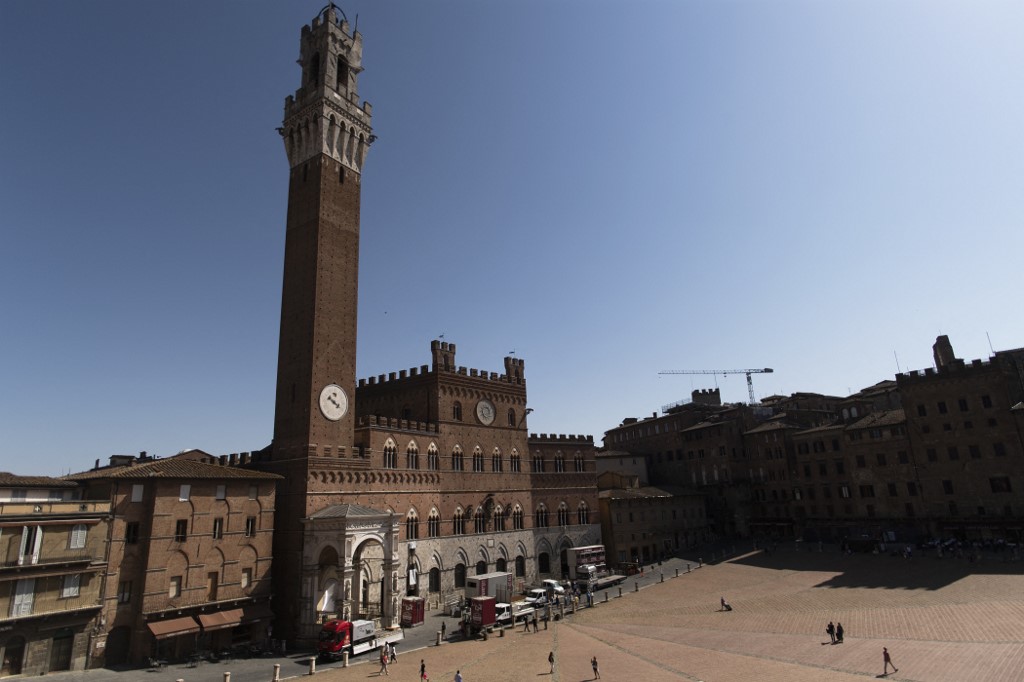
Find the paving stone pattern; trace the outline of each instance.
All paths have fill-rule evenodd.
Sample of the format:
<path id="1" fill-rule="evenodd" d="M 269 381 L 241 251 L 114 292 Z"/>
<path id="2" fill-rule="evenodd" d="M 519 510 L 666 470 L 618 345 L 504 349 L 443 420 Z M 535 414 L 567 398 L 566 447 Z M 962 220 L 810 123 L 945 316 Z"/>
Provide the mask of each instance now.
<path id="1" fill-rule="evenodd" d="M 598 656 L 603 680 L 674 680 L 786 682 L 848 681 L 882 677 L 882 646 L 887 646 L 899 671 L 884 679 L 936 682 L 1010 682 L 1024 679 L 1024 564 L 917 557 L 909 560 L 882 555 L 851 555 L 780 550 L 767 557 L 759 552 L 671 577 L 685 563 L 675 559 L 642 580 L 640 592 L 634 591 L 632 578 L 624 587 L 622 597 L 581 612 L 536 634 L 507 630 L 505 636 L 402 651 L 388 678 L 416 680 L 421 657 L 432 681 L 451 681 L 458 669 L 466 682 L 507 682 L 547 677 L 554 682 L 580 682 L 591 679 L 590 656 Z M 325 682 L 345 682 L 375 677 L 378 666 L 361 657 L 348 669 L 323 670 L 315 676 Z M 824 628 L 829 621 L 843 622 L 846 642 L 833 646 Z M 555 651 L 556 672 L 548 674 L 547 652 Z M 718 611 L 722 595 L 734 606 L 731 612 Z M 269 680 L 269 676 L 236 675 L 232 680 Z M 288 677 L 302 671 L 295 665 L 283 670 Z M 96 682 L 108 680 L 86 673 L 81 679 Z M 201 682 L 199 677 L 181 676 L 188 682 Z"/>

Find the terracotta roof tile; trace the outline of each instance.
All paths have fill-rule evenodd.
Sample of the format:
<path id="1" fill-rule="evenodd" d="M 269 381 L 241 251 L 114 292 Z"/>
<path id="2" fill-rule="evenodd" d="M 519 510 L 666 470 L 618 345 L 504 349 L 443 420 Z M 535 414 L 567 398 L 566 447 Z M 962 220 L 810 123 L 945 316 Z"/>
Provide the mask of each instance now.
<path id="1" fill-rule="evenodd" d="M 105 479 L 142 479 L 155 478 L 178 479 L 210 479 L 271 480 L 282 479 L 279 475 L 255 470 L 229 466 L 216 465 L 183 458 L 168 458 L 125 466 L 109 466 L 69 475 L 63 478 L 70 481 Z"/>
<path id="2" fill-rule="evenodd" d="M 79 487 L 77 483 L 59 478 L 43 476 L 27 476 L 14 474 L 10 472 L 0 472 L 0 486 L 16 488 L 23 487 L 31 487 L 36 488 L 43 487 L 74 488 Z"/>

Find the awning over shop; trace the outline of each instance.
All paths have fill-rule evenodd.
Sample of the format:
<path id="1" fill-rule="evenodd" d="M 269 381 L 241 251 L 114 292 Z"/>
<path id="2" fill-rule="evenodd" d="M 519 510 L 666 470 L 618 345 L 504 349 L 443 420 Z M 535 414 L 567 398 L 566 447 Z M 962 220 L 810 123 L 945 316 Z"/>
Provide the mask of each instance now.
<path id="1" fill-rule="evenodd" d="M 244 623 L 254 622 L 267 619 L 272 619 L 274 615 L 269 604 L 258 604 L 254 605 L 248 605 L 243 608 L 241 621 Z"/>
<path id="2" fill-rule="evenodd" d="M 147 623 L 147 626 L 157 640 L 186 634 L 199 632 L 200 628 L 195 619 L 191 617 L 183 617 L 174 619 Z"/>
<path id="3" fill-rule="evenodd" d="M 234 627 L 241 623 L 242 609 L 232 609 L 234 610 L 221 611 L 208 614 L 201 614 L 197 617 L 205 632 Z"/>

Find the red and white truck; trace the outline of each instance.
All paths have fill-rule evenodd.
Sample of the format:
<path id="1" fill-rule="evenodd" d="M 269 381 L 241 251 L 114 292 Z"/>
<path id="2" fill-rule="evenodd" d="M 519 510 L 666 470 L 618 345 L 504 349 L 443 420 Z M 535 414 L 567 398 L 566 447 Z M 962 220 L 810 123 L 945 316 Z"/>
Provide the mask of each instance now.
<path id="1" fill-rule="evenodd" d="M 372 621 L 362 620 L 348 621 L 333 619 L 324 623 L 321 629 L 318 640 L 318 654 L 320 658 L 328 660 L 340 659 L 346 651 L 351 655 L 355 655 L 375 649 L 377 645 L 377 637 L 375 625 Z"/>

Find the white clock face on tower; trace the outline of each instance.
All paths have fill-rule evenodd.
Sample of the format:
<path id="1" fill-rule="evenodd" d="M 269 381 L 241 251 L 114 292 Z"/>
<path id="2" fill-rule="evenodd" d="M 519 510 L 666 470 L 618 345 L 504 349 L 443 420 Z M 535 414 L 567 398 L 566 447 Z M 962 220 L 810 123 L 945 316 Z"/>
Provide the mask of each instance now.
<path id="1" fill-rule="evenodd" d="M 493 403 L 486 399 L 478 402 L 476 406 L 476 414 L 480 422 L 485 425 L 491 425 L 494 421 L 496 412 Z"/>
<path id="2" fill-rule="evenodd" d="M 319 406 L 324 417 L 331 421 L 337 421 L 344 417 L 347 412 L 348 406 L 348 399 L 344 390 L 339 386 L 335 384 L 328 384 L 322 391 L 319 398 Z"/>

